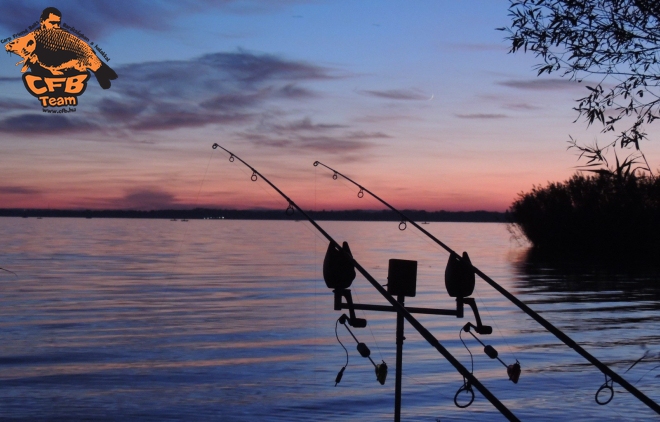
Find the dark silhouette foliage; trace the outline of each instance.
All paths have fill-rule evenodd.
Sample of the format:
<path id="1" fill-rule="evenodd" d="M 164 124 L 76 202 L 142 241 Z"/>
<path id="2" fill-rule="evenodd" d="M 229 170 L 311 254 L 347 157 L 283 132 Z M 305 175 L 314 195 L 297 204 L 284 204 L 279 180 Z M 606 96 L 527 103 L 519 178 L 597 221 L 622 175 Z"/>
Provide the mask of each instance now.
<path id="1" fill-rule="evenodd" d="M 588 157 L 590 165 L 596 166 L 603 161 L 603 151 L 609 146 L 634 149 L 629 159 L 636 162 L 640 159 L 645 165 L 642 170 L 651 173 L 647 160 L 640 148 L 640 142 L 647 138 L 642 126 L 660 118 L 660 1 L 650 0 L 510 0 L 509 12 L 511 27 L 498 28 L 508 33 L 512 53 L 520 50 L 533 52 L 541 61 L 537 66 L 538 74 L 558 72 L 562 75 L 581 82 L 587 77 L 591 82 L 586 87 L 586 96 L 577 100 L 578 119 L 583 116 L 589 126 L 595 122 L 602 124 L 604 132 L 614 132 L 617 138 L 602 149 L 596 144 L 592 146 L 582 146 L 573 142 L 572 146 L 580 151 L 582 157 Z"/>
<path id="2" fill-rule="evenodd" d="M 578 173 L 564 183 L 549 183 L 546 187 L 534 187 L 531 192 L 521 194 L 508 211 L 514 230 L 518 230 L 532 243 L 535 250 L 550 255 L 599 258 L 646 257 L 657 255 L 660 251 L 660 177 L 631 175 L 623 177 L 610 173 L 605 173 L 588 176 Z"/>

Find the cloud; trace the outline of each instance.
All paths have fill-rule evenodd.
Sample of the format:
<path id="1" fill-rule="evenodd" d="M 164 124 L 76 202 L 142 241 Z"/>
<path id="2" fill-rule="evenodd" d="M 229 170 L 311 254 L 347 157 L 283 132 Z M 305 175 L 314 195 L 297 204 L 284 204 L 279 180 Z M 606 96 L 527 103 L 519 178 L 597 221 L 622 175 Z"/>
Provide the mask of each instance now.
<path id="1" fill-rule="evenodd" d="M 248 95 L 255 95 L 255 89 L 261 87 L 266 83 L 280 83 L 275 90 L 273 86 L 266 87 L 271 91 L 263 93 L 273 96 L 277 95 L 299 97 L 302 91 L 290 81 L 333 79 L 329 69 L 302 62 L 286 60 L 274 55 L 252 53 L 242 50 L 236 52 L 222 53 L 214 53 L 188 60 L 140 63 L 122 66 L 116 69 L 121 78 L 113 84 L 113 91 L 117 87 L 118 92 L 130 98 L 143 98 L 154 99 L 164 96 L 175 99 L 191 99 L 213 95 L 239 94 L 247 91 Z"/>
<path id="2" fill-rule="evenodd" d="M 206 114 L 185 112 L 178 112 L 171 110 L 172 111 L 150 115 L 138 120 L 130 128 L 140 131 L 159 130 L 172 130 L 180 128 L 191 128 L 204 126 L 210 123 L 217 124 L 227 124 L 246 123 L 252 120 L 252 116 L 248 114 L 233 113 L 221 114 Z"/>
<path id="3" fill-rule="evenodd" d="M 323 136 L 317 137 L 301 137 L 298 141 L 298 146 L 303 149 L 319 152 L 338 154 L 360 151 L 367 149 L 374 145 L 361 139 L 352 139 L 349 137 L 346 138 Z"/>
<path id="4" fill-rule="evenodd" d="M 506 101 L 514 101 L 509 99 L 503 100 L 502 95 L 488 94 L 479 94 L 478 97 L 489 102 L 494 103 L 499 107 L 511 110 L 520 111 L 530 111 L 542 109 L 541 106 L 525 102 L 503 102 Z"/>
<path id="5" fill-rule="evenodd" d="M 422 121 L 423 119 L 414 116 L 404 115 L 386 114 L 388 115 L 368 115 L 360 117 L 353 119 L 357 122 L 368 123 L 377 123 L 399 121 Z"/>
<path id="6" fill-rule="evenodd" d="M 379 133 L 370 134 L 366 133 L 359 132 L 355 133 L 349 133 L 342 135 L 321 135 L 313 136 L 307 135 L 280 137 L 275 137 L 269 134 L 257 133 L 245 133 L 238 135 L 243 139 L 252 143 L 258 146 L 304 150 L 319 152 L 338 154 L 350 153 L 365 150 L 375 146 L 370 140 L 389 136 Z"/>
<path id="7" fill-rule="evenodd" d="M 506 118 L 509 116 L 502 114 L 501 114 L 479 113 L 476 113 L 472 114 L 456 114 L 455 116 L 459 118 L 466 119 L 497 119 Z"/>
<path id="8" fill-rule="evenodd" d="M 213 97 L 200 103 L 201 108 L 212 110 L 229 111 L 239 109 L 245 109 L 260 103 L 273 94 L 271 89 L 264 89 L 253 92 L 244 93 L 240 92 L 233 92 L 220 94 Z"/>
<path id="9" fill-rule="evenodd" d="M 306 117 L 301 120 L 285 124 L 273 125 L 272 129 L 280 133 L 297 132 L 303 131 L 318 132 L 320 131 L 323 132 L 335 129 L 347 128 L 349 126 L 337 124 L 327 124 L 313 123 L 309 117 Z"/>
<path id="10" fill-rule="evenodd" d="M 369 139 L 385 139 L 392 137 L 381 132 L 374 132 L 370 133 L 362 131 L 357 131 L 355 132 L 350 132 L 345 135 L 346 139 L 356 140 Z"/>
<path id="11" fill-rule="evenodd" d="M 55 4 L 62 13 L 62 22 L 75 27 L 89 37 L 93 39 L 123 28 L 149 29 L 155 31 L 167 31 L 172 29 L 175 18 L 189 14 L 207 13 L 213 10 L 221 10 L 226 13 L 241 14 L 261 14 L 279 10 L 292 4 L 305 2 L 302 0 L 274 1 L 266 0 L 180 0 L 174 2 L 145 0 L 113 1 L 68 0 L 65 5 Z M 44 7 L 51 5 L 38 0 L 5 0 L 0 18 L 0 25 L 14 32 L 19 31 L 38 20 Z"/>
<path id="12" fill-rule="evenodd" d="M 409 89 L 396 89 L 394 90 L 361 90 L 357 92 L 364 95 L 365 95 L 394 100 L 427 100 L 431 97 L 424 94 L 417 90 Z"/>
<path id="13" fill-rule="evenodd" d="M 312 91 L 298 86 L 294 84 L 288 84 L 281 88 L 280 88 L 278 93 L 281 97 L 291 99 L 295 99 L 314 98 L 319 95 Z"/>
<path id="14" fill-rule="evenodd" d="M 72 117 L 64 115 L 54 115 L 45 113 L 39 114 L 28 113 L 6 117 L 0 121 L 0 132 L 35 134 L 57 134 L 88 131 L 96 128 L 96 126 L 85 119 L 80 118 L 80 116 Z"/>
<path id="15" fill-rule="evenodd" d="M 342 154 L 365 150 L 374 146 L 373 140 L 392 138 L 383 132 L 370 132 L 359 130 L 348 130 L 350 126 L 340 124 L 314 123 L 308 116 L 302 119 L 283 124 L 266 124 L 262 122 L 250 131 L 236 134 L 237 136 L 256 145 L 265 147 L 317 151 L 328 153 Z"/>
<path id="16" fill-rule="evenodd" d="M 113 206 L 123 209 L 133 209 L 142 210 L 163 209 L 177 207 L 178 203 L 174 195 L 168 192 L 158 188 L 146 188 L 133 189 L 127 192 L 124 197 L 114 201 Z"/>
<path id="17" fill-rule="evenodd" d="M 263 55 L 252 54 L 242 49 L 235 53 L 218 53 L 205 55 L 198 59 L 196 63 L 209 68 L 223 68 L 237 80 L 247 83 L 254 83 L 272 79 L 294 80 L 327 79 L 332 78 L 327 69 L 301 62 L 283 60 L 275 55 L 261 54 Z"/>
<path id="18" fill-rule="evenodd" d="M 8 185 L 6 186 L 0 186 L 0 194 L 11 195 L 34 195 L 41 194 L 41 191 L 31 188 L 13 185 Z"/>
<path id="19" fill-rule="evenodd" d="M 168 130 L 179 128 L 199 127 L 211 124 L 242 125 L 256 120 L 269 109 L 288 101 L 298 101 L 319 97 L 315 93 L 300 85 L 307 81 L 326 80 L 336 77 L 330 69 L 299 61 L 288 60 L 274 55 L 252 53 L 242 50 L 234 52 L 213 53 L 187 60 L 173 60 L 132 64 L 115 67 L 119 77 L 108 91 L 88 90 L 81 98 L 81 105 L 76 113 L 66 116 L 31 114 L 16 116 L 16 108 L 4 107 L 0 102 L 0 132 L 12 132 L 17 133 L 54 131 L 58 132 L 99 129 Z M 82 121 L 97 122 L 94 127 L 90 122 L 83 126 Z M 33 109 L 39 107 L 38 101 L 34 100 Z"/>
<path id="20" fill-rule="evenodd" d="M 538 110 L 542 108 L 541 107 L 527 103 L 510 103 L 512 104 L 507 104 L 503 105 L 503 107 L 511 110 L 524 111 Z"/>
<path id="21" fill-rule="evenodd" d="M 578 82 L 565 79 L 532 79 L 528 80 L 511 80 L 498 82 L 498 85 L 500 85 L 512 88 L 526 90 L 535 90 L 540 91 L 576 89 L 580 86 Z"/>
<path id="22" fill-rule="evenodd" d="M 4 112 L 22 110 L 27 110 L 34 111 L 36 102 L 30 97 L 26 94 L 25 99 L 17 100 L 12 100 L 4 99 L 0 100 L 0 113 Z"/>

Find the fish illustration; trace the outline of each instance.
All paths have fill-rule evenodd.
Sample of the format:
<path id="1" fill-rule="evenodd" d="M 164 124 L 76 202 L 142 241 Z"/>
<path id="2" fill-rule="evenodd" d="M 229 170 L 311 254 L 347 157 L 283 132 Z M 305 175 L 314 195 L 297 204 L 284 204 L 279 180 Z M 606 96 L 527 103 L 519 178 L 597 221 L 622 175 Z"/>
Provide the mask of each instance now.
<path id="1" fill-rule="evenodd" d="M 73 70 L 83 72 L 90 70 L 94 73 L 99 84 L 104 90 L 111 87 L 111 80 L 117 79 L 117 74 L 106 64 L 99 59 L 88 44 L 74 35 L 60 28 L 47 28 L 36 30 L 5 45 L 7 51 L 18 55 L 24 59 L 16 64 L 24 64 L 21 71 L 25 72 L 29 67 L 40 67 L 48 71 L 55 76 L 62 75 Z"/>

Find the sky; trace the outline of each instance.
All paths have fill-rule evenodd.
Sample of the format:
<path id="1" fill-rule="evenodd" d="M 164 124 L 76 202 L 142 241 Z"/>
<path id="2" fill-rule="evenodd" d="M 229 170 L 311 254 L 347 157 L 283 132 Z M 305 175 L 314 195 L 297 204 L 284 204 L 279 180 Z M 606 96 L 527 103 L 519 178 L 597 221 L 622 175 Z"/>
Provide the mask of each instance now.
<path id="1" fill-rule="evenodd" d="M 0 37 L 4 44 L 37 20 L 45 7 L 54 6 L 62 12 L 62 22 L 76 29 L 106 53 L 108 64 L 119 76 L 106 91 L 92 77 L 73 114 L 47 114 L 23 86 L 18 56 L 6 52 L 0 61 L 0 208 L 105 209 L 160 209 L 206 207 L 241 209 L 286 209 L 286 202 L 262 181 L 250 182 L 251 171 L 211 145 L 217 142 L 256 168 L 304 209 L 382 209 L 373 199 L 356 197 L 358 189 L 332 177 L 331 172 L 312 165 L 316 159 L 347 175 L 398 208 L 459 211 L 482 210 L 505 211 L 520 194 L 536 186 L 567 179 L 576 171 L 577 155 L 567 149 L 569 136 L 588 143 L 610 139 L 576 117 L 575 100 L 586 95 L 587 79 L 580 84 L 554 74 L 537 78 L 533 54 L 510 54 L 506 34 L 495 28 L 509 25 L 508 0 L 309 0 L 286 0 L 68 1 L 4 0 L 0 7 Z M 651 141 L 644 148 L 652 169 L 660 167 L 660 147 Z"/>

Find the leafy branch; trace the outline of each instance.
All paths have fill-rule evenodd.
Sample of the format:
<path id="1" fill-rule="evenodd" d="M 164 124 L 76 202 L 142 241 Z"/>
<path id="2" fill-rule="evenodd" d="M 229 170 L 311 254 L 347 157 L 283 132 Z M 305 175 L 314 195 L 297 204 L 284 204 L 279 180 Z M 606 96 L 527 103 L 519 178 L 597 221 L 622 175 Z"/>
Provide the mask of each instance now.
<path id="1" fill-rule="evenodd" d="M 583 118 L 589 127 L 596 122 L 602 124 L 602 132 L 618 132 L 612 146 L 634 150 L 621 164 L 616 156 L 617 165 L 614 169 L 624 168 L 651 173 L 649 164 L 641 149 L 641 141 L 648 139 L 642 125 L 653 123 L 660 115 L 660 2 L 650 0 L 510 0 L 509 12 L 511 27 L 497 28 L 508 33 L 506 39 L 511 42 L 510 53 L 531 51 L 542 61 L 536 66 L 537 76 L 559 72 L 561 76 L 580 82 L 587 77 L 597 77 L 601 80 L 594 86 L 587 86 L 587 95 L 577 100 L 577 120 Z M 589 159 L 587 166 L 603 165 L 605 170 L 609 168 L 603 149 L 593 146 L 578 146 L 572 138 L 572 147 L 580 150 L 580 156 Z M 637 166 L 641 159 L 645 165 Z"/>

